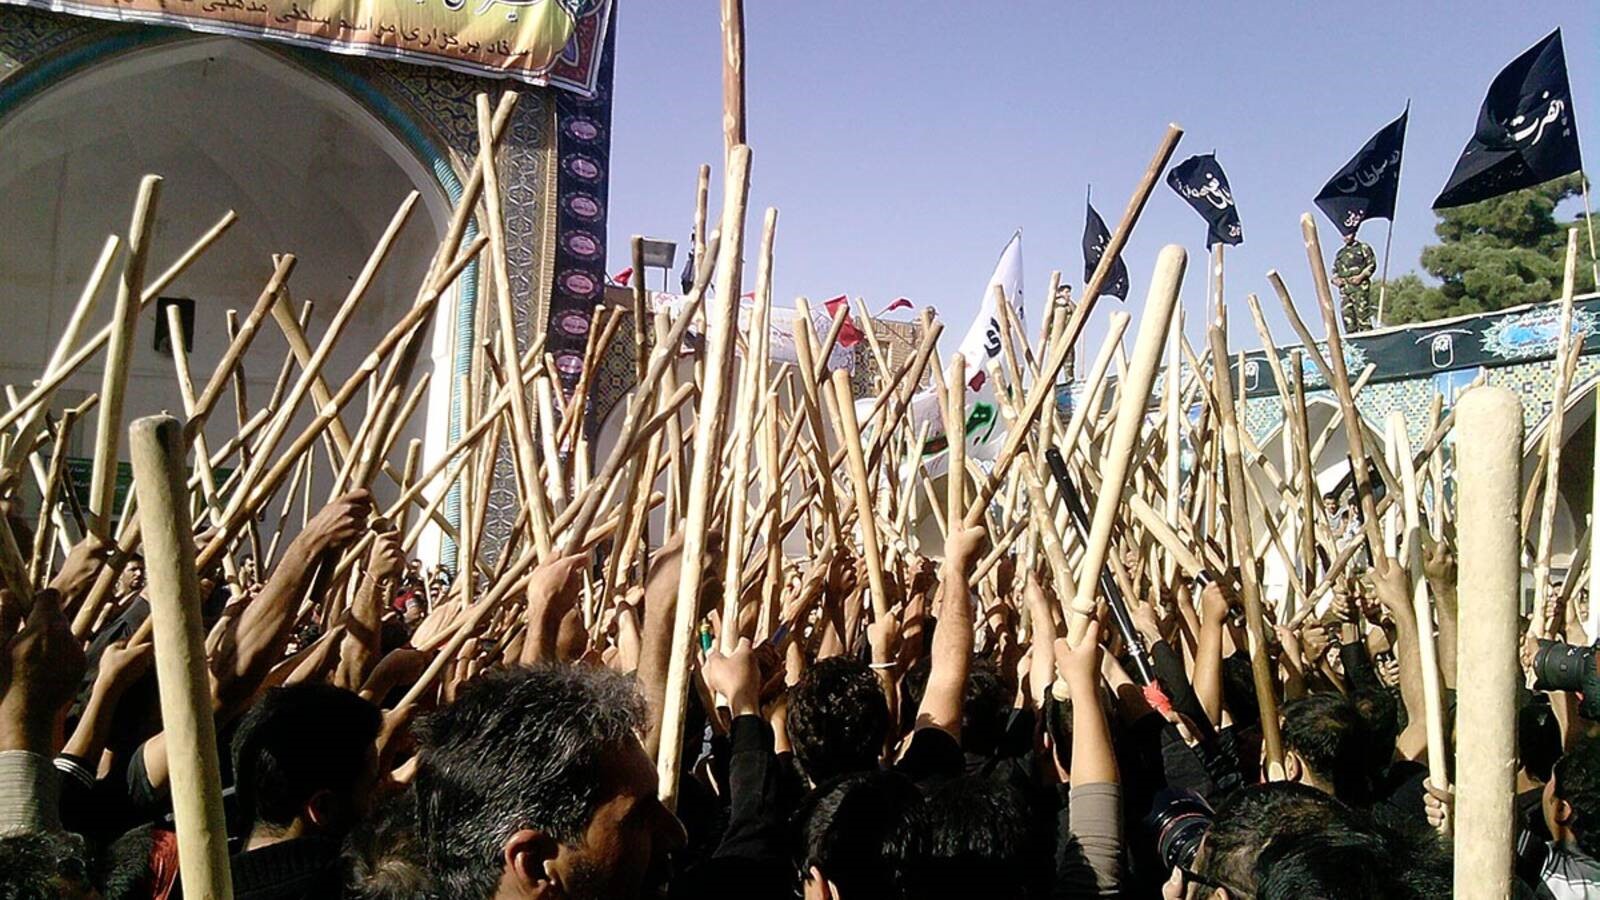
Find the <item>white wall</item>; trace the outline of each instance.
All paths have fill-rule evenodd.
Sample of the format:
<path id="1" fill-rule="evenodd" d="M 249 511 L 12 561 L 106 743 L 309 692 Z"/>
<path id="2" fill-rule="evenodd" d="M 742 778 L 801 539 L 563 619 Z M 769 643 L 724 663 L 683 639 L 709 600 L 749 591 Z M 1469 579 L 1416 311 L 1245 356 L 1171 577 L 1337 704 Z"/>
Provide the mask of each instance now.
<path id="1" fill-rule="evenodd" d="M 41 371 L 107 234 L 125 234 L 139 177 L 148 172 L 164 176 L 147 277 L 153 278 L 229 208 L 240 215 L 237 224 L 164 294 L 195 299 L 197 308 L 191 368 L 199 390 L 226 347 L 225 310 L 246 314 L 272 272 L 271 254 L 292 251 L 300 260 L 289 286 L 294 302 L 316 301 L 309 337 L 317 342 L 402 198 L 416 186 L 424 195 L 324 372 L 334 390 L 413 299 L 447 215 L 446 201 L 430 174 L 371 115 L 335 88 L 289 65 L 258 46 L 225 38 L 198 38 L 119 56 L 52 87 L 0 121 L 0 208 L 6 211 L 5 239 L 0 241 L 0 381 L 25 388 Z M 153 305 L 140 319 L 128 387 L 126 419 L 163 410 L 183 413 L 170 358 L 151 349 L 157 319 Z M 267 399 L 288 346 L 269 318 L 246 358 L 247 392 L 252 412 Z M 66 384 L 68 403 L 100 388 L 102 357 L 97 356 Z M 237 431 L 231 394 L 224 397 L 206 429 L 215 447 Z M 116 277 L 103 290 L 94 328 L 110 320 Z M 448 302 L 436 313 L 447 358 L 453 310 Z M 423 404 L 438 422 L 433 452 L 442 449 L 443 403 Z M 332 475 L 319 449 L 318 493 L 325 494 Z M 352 433 L 361 418 L 364 396 L 344 414 Z M 423 436 L 425 413 L 418 412 L 403 437 Z M 92 421 L 79 432 L 79 448 L 92 447 Z M 448 377 L 441 377 L 432 390 L 448 392 Z M 300 422 L 309 421 L 310 400 L 301 406 Z M 417 374 L 431 366 L 425 349 Z M 393 460 L 400 465 L 403 439 Z"/>

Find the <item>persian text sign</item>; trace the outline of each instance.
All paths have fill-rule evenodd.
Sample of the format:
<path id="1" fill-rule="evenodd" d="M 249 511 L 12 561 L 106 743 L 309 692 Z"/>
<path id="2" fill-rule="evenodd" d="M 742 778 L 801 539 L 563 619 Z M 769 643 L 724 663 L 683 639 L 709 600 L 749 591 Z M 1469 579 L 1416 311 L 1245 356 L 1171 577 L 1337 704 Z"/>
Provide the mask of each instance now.
<path id="1" fill-rule="evenodd" d="M 95 18 L 174 27 L 241 37 L 282 41 L 339 53 L 382 57 L 441 66 L 474 75 L 514 78 L 535 84 L 561 87 L 592 96 L 613 0 L 0 0 L 4 2 Z"/>

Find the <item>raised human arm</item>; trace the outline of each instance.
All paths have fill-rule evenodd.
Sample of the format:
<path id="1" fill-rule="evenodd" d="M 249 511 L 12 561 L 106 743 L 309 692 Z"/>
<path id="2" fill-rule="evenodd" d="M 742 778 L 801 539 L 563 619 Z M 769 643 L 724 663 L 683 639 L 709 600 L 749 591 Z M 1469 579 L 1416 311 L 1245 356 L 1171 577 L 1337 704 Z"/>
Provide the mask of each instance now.
<path id="1" fill-rule="evenodd" d="M 363 532 L 372 507 L 371 493 L 363 489 L 346 493 L 322 509 L 290 544 L 257 598 L 243 609 L 217 654 L 210 660 L 214 683 L 214 702 L 223 719 L 250 703 L 268 672 L 280 659 L 291 635 L 297 607 L 330 552 L 345 547 Z"/>
<path id="2" fill-rule="evenodd" d="M 386 529 L 379 532 L 371 550 L 365 570 L 359 577 L 359 584 L 346 621 L 346 631 L 339 647 L 339 661 L 333 681 L 334 685 L 354 691 L 359 690 L 376 664 L 381 651 L 380 634 L 382 615 L 406 566 L 399 533 Z"/>
<path id="3" fill-rule="evenodd" d="M 1196 697 L 1213 726 L 1220 726 L 1223 702 L 1222 685 L 1222 656 L 1224 631 L 1229 605 L 1228 600 L 1219 583 L 1213 582 L 1205 587 L 1201 594 L 1201 615 L 1200 634 L 1195 658 L 1193 684 Z"/>
<path id="4" fill-rule="evenodd" d="M 965 686 L 970 669 L 974 635 L 974 613 L 968 590 L 968 581 L 986 535 L 982 527 L 970 528 L 953 524 L 945 545 L 945 559 L 941 572 L 938 623 L 932 643 L 930 670 L 927 685 L 917 713 L 916 728 L 940 728 L 959 741 Z"/>

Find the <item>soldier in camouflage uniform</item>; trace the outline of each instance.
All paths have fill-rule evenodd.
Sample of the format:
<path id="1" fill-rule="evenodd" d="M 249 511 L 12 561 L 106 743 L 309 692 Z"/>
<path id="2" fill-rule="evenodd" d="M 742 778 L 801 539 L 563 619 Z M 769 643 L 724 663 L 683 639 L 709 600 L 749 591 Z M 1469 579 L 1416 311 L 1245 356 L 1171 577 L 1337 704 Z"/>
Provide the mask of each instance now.
<path id="1" fill-rule="evenodd" d="M 1337 253 L 1334 260 L 1332 284 L 1340 289 L 1342 318 L 1345 333 L 1361 332 L 1376 326 L 1376 311 L 1371 281 L 1376 268 L 1376 256 L 1371 246 L 1358 240 L 1354 232 L 1344 235 L 1344 245 Z"/>

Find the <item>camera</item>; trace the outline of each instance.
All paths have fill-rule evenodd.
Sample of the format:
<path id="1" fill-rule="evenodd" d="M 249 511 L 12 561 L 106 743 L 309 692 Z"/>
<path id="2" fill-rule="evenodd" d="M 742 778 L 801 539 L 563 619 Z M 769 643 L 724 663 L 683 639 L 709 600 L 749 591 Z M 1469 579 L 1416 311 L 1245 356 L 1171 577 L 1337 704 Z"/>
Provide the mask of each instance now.
<path id="1" fill-rule="evenodd" d="M 1204 798 L 1194 791 L 1168 789 L 1160 792 L 1154 800 L 1151 811 L 1142 822 L 1144 830 L 1153 837 L 1156 853 L 1166 872 L 1176 867 L 1190 872 L 1204 836 L 1209 830 L 1214 819 L 1214 811 Z"/>
<path id="2" fill-rule="evenodd" d="M 1580 714 L 1589 719 L 1600 719 L 1600 670 L 1597 666 L 1597 647 L 1576 645 L 1547 640 L 1539 640 L 1532 666 L 1535 677 L 1534 689 L 1545 691 L 1575 691 L 1581 694 Z"/>

